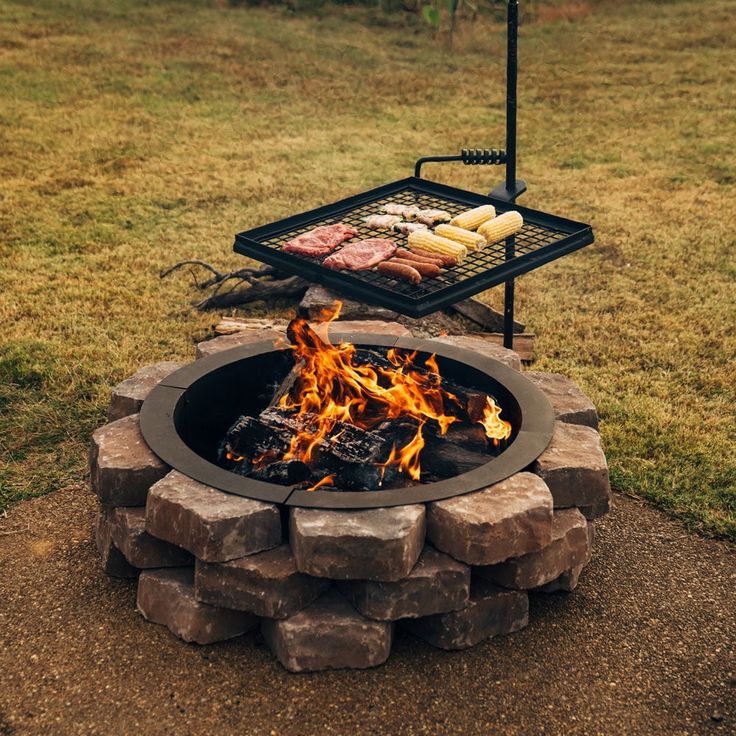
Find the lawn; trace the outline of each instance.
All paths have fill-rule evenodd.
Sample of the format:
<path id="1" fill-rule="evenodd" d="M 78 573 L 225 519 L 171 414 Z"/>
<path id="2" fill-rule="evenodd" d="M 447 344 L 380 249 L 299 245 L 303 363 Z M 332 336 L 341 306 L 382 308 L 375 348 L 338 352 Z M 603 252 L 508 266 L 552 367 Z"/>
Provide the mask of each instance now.
<path id="1" fill-rule="evenodd" d="M 104 420 L 110 387 L 145 363 L 193 356 L 193 344 L 206 336 L 216 317 L 191 310 L 192 284 L 182 275 L 161 282 L 158 270 L 181 258 L 200 257 L 227 268 L 243 262 L 231 252 L 232 233 L 408 174 L 420 154 L 454 152 L 465 146 L 503 146 L 503 26 L 489 21 L 461 24 L 452 49 L 406 19 L 341 6 L 310 13 L 191 2 L 0 1 L 0 320 L 0 506 L 84 481 L 89 433 Z M 594 223 L 597 244 L 520 279 L 517 285 L 519 315 L 538 336 L 536 369 L 564 372 L 577 380 L 598 406 L 615 490 L 645 498 L 704 533 L 736 538 L 736 351 L 734 223 L 736 219 L 735 2 L 597 2 L 570 21 L 551 13 L 523 25 L 521 38 L 519 174 L 530 183 L 523 204 Z M 426 175 L 462 187 L 486 192 L 502 172 L 483 167 L 427 166 Z M 250 310 L 284 315 L 285 305 L 259 305 Z M 485 295 L 493 303 L 501 297 L 498 289 Z"/>

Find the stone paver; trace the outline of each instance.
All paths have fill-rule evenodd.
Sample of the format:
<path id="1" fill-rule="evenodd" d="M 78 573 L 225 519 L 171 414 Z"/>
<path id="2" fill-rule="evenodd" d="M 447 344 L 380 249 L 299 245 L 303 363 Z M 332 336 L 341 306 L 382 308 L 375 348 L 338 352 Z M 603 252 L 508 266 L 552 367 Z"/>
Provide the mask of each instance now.
<path id="1" fill-rule="evenodd" d="M 233 348 L 252 344 L 263 341 L 269 341 L 274 343 L 278 341 L 285 341 L 285 337 L 283 333 L 270 329 L 258 329 L 256 330 L 245 330 L 240 332 L 224 335 L 201 342 L 197 344 L 195 357 L 198 359 L 212 355 Z"/>
<path id="2" fill-rule="evenodd" d="M 547 396 L 554 409 L 556 418 L 560 421 L 573 424 L 585 425 L 594 429 L 598 429 L 598 417 L 596 409 L 593 403 L 571 379 L 561 374 L 549 373 L 534 371 L 525 371 L 524 375 L 539 387 Z"/>
<path id="3" fill-rule="evenodd" d="M 434 338 L 435 341 L 468 350 L 494 359 L 516 370 L 521 370 L 522 365 L 519 355 L 515 352 L 495 343 L 476 337 L 460 335 L 447 335 Z"/>
<path id="4" fill-rule="evenodd" d="M 108 421 L 111 422 L 129 415 L 139 412 L 144 401 L 153 388 L 165 378 L 182 366 L 183 364 L 170 361 L 164 361 L 156 364 L 145 366 L 113 388 L 111 394 L 111 399 L 108 411 Z"/>

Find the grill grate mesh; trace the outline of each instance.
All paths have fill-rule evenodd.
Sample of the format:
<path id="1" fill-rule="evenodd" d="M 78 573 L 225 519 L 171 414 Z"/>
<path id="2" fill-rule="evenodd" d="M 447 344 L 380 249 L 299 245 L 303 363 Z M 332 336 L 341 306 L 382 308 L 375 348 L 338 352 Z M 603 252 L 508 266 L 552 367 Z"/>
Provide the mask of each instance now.
<path id="1" fill-rule="evenodd" d="M 570 225 L 589 230 L 589 226 L 547 215 L 472 193 L 413 178 L 408 185 L 398 186 L 401 182 L 374 190 L 377 196 L 360 195 L 329 206 L 240 234 L 235 238 L 237 251 L 289 271 L 341 289 L 347 293 L 354 292 L 384 306 L 415 316 L 420 316 L 431 311 L 426 305 L 431 301 L 433 310 L 458 300 L 455 294 L 471 280 L 478 284 L 471 291 L 476 293 L 509 277 L 494 278 L 494 271 L 518 262 L 517 272 L 525 272 L 568 251 L 533 260 L 540 261 L 522 268 L 521 263 L 567 239 L 575 231 Z M 368 229 L 363 218 L 375 214 L 382 214 L 382 206 L 390 202 L 418 206 L 423 209 L 442 209 L 454 215 L 485 202 L 493 203 L 499 213 L 513 209 L 520 210 L 526 223 L 515 237 L 515 255 L 507 260 L 505 242 L 493 244 L 478 252 L 469 252 L 463 263 L 444 271 L 436 278 L 426 278 L 416 285 L 371 271 L 332 271 L 320 265 L 322 258 L 314 258 L 283 252 L 281 248 L 285 241 L 319 226 L 342 222 L 357 228 L 360 234 L 334 251 L 360 239 L 380 237 L 389 239 L 401 246 L 407 246 L 407 236 L 398 233 Z M 574 247 L 580 247 L 592 241 L 592 233 L 589 238 Z"/>

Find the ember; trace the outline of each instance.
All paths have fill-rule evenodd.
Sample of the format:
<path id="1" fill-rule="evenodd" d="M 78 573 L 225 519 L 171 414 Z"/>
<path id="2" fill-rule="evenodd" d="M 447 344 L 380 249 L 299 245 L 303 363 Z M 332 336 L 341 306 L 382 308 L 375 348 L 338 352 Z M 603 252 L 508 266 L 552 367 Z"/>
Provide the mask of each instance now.
<path id="1" fill-rule="evenodd" d="M 302 483 L 310 490 L 325 487 L 349 490 L 373 490 L 388 484 L 399 486 L 457 475 L 489 461 L 489 453 L 497 452 L 511 435 L 511 425 L 501 417 L 501 409 L 491 396 L 453 384 L 442 377 L 434 355 L 420 359 L 414 351 L 365 349 L 351 343 L 331 344 L 327 336 L 327 323 L 338 317 L 341 304 L 315 330 L 301 317 L 291 321 L 288 331 L 295 367 L 278 387 L 269 406 L 257 417 L 241 416 L 229 430 L 220 450 L 220 463 L 232 471 L 261 480 L 284 484 Z"/>

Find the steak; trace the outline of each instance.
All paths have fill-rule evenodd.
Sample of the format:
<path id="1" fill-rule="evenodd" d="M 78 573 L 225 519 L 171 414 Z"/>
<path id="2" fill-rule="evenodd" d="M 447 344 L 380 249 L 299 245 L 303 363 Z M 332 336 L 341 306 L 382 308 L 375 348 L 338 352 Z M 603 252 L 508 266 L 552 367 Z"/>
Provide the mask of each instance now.
<path id="1" fill-rule="evenodd" d="M 323 261 L 323 265 L 334 270 L 344 269 L 356 271 L 369 269 L 392 256 L 397 249 L 397 245 L 390 240 L 378 238 L 371 238 L 346 245 L 339 251 L 329 256 Z"/>
<path id="2" fill-rule="evenodd" d="M 317 227 L 292 239 L 285 242 L 282 248 L 284 252 L 293 253 L 312 257 L 325 255 L 331 252 L 340 244 L 358 234 L 358 230 L 342 223 L 338 223 L 330 225 Z"/>

